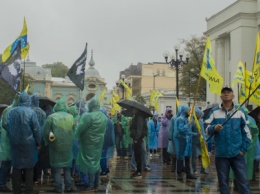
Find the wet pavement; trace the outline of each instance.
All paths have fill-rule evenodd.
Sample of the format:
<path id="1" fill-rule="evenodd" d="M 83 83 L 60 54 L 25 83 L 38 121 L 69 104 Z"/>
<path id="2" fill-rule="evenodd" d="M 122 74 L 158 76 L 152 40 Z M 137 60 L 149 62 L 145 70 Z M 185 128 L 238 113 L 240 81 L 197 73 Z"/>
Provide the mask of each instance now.
<path id="1" fill-rule="evenodd" d="M 212 174 L 199 174 L 198 179 L 190 179 L 186 180 L 184 173 L 183 175 L 184 179 L 181 181 L 177 180 L 176 173 L 171 172 L 171 165 L 163 164 L 162 159 L 159 155 L 159 157 L 154 156 L 150 158 L 148 155 L 150 162 L 151 171 L 142 173 L 142 179 L 135 179 L 131 178 L 132 171 L 130 163 L 130 159 L 121 158 L 113 157 L 110 161 L 110 172 L 107 177 L 100 177 L 100 183 L 99 190 L 94 193 L 140 193 L 144 194 L 177 193 L 208 193 L 213 194 L 218 193 L 218 185 L 215 167 L 214 164 L 214 157 L 212 156 L 212 160 L 211 170 Z M 39 183 L 34 185 L 34 190 L 40 193 L 47 193 L 54 188 L 53 184 L 51 181 L 51 177 L 45 176 Z M 251 193 L 254 194 L 260 193 L 260 173 L 257 171 L 256 181 L 250 181 Z M 230 189 L 231 193 L 238 193 L 233 190 L 233 184 L 231 180 L 230 185 Z M 85 192 L 75 191 L 74 194 L 79 193 L 83 193 Z M 77 190 L 77 189 L 74 184 L 74 189 Z M 199 165 L 197 169 L 200 169 Z M 10 188 L 10 183 L 8 185 Z"/>

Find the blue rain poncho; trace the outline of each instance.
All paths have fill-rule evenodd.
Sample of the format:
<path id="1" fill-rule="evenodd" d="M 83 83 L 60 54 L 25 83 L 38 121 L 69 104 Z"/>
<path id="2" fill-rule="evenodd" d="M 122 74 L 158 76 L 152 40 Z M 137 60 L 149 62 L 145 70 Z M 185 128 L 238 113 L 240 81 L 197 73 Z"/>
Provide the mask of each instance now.
<path id="1" fill-rule="evenodd" d="M 54 109 L 53 107 L 55 113 L 52 114 L 47 117 L 45 124 L 43 128 L 43 138 L 46 145 L 49 145 L 50 163 L 52 167 L 57 168 L 66 167 L 70 167 L 72 164 L 73 154 L 72 156 L 73 134 L 74 119 L 71 114 L 67 113 L 66 104 L 65 100 L 61 99 L 55 104 Z M 50 142 L 49 137 L 51 131 L 55 135 L 55 140 Z"/>
<path id="2" fill-rule="evenodd" d="M 95 95 L 88 103 L 88 113 L 84 113 L 81 118 L 75 133 L 75 139 L 79 139 L 80 147 L 77 159 L 77 163 L 80 167 L 80 171 L 84 173 L 88 173 L 93 174 L 99 170 L 100 166 L 100 162 L 105 131 L 106 131 L 107 119 L 108 119 L 100 110 L 100 104 Z"/>
<path id="3" fill-rule="evenodd" d="M 20 169 L 29 168 L 33 168 L 36 163 L 38 159 L 38 154 L 37 147 L 41 145 L 40 128 L 37 118 L 36 113 L 29 107 L 30 103 L 30 98 L 28 94 L 24 91 L 20 94 L 19 103 L 18 107 L 12 109 L 8 114 L 8 122 L 7 124 L 9 139 L 10 137 L 12 167 Z"/>
<path id="4" fill-rule="evenodd" d="M 39 124 L 41 128 L 41 132 L 42 132 L 42 128 L 45 122 L 46 118 L 46 114 L 39 106 L 40 102 L 39 98 L 39 94 L 37 93 L 33 94 L 30 98 L 31 98 L 31 104 L 30 106 L 32 110 L 36 113 Z"/>
<path id="5" fill-rule="evenodd" d="M 149 138 L 148 145 L 148 149 L 157 149 L 158 147 L 158 133 L 160 129 L 161 126 L 159 121 L 158 120 L 158 114 L 154 114 L 152 118 L 148 123 L 148 132 Z"/>
<path id="6" fill-rule="evenodd" d="M 107 117 L 108 118 L 106 127 L 106 131 L 104 136 L 104 140 L 102 150 L 102 154 L 101 158 L 111 158 L 113 156 L 114 148 L 115 136 L 114 131 L 114 127 L 113 123 L 108 117 L 106 110 L 103 108 L 101 108 L 101 110 Z"/>
<path id="7" fill-rule="evenodd" d="M 0 134 L 1 132 L 0 145 L 0 161 L 6 161 L 11 160 L 11 156 L 10 145 L 9 137 L 7 133 L 7 118 L 9 111 L 15 107 L 17 107 L 19 100 L 20 94 L 17 93 L 15 96 L 15 97 L 12 104 L 6 108 L 5 109 L 1 117 Z"/>

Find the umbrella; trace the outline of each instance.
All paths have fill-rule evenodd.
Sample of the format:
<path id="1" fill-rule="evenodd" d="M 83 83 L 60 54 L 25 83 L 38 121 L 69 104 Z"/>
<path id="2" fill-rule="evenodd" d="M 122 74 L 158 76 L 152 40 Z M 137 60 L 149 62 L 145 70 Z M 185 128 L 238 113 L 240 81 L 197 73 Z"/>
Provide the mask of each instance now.
<path id="1" fill-rule="evenodd" d="M 150 109 L 139 103 L 135 101 L 129 100 L 122 100 L 116 103 L 118 104 L 122 107 L 128 110 L 124 113 L 127 113 L 128 116 L 133 116 L 132 109 L 135 108 L 139 110 L 144 116 L 145 118 L 153 116 L 152 115 L 152 114 L 150 110 Z"/>
<path id="2" fill-rule="evenodd" d="M 249 115 L 254 118 L 257 123 L 258 118 L 257 120 L 257 116 L 260 112 L 260 107 L 258 107 L 256 108 L 249 113 L 248 115 Z"/>
<path id="3" fill-rule="evenodd" d="M 39 104 L 40 108 L 44 108 L 42 107 L 49 105 L 52 107 L 57 103 L 53 100 L 48 98 L 49 97 L 44 96 L 40 96 L 39 98 L 40 102 L 40 106 Z"/>
<path id="4" fill-rule="evenodd" d="M 0 104 L 0 117 L 2 113 L 7 106 L 8 108 L 8 105 L 4 104 Z"/>

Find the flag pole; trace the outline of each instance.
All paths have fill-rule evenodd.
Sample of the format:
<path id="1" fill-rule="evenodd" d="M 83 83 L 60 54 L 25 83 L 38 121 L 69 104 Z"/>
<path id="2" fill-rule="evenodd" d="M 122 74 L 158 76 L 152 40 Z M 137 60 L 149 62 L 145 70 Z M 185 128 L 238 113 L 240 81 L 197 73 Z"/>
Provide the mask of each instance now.
<path id="1" fill-rule="evenodd" d="M 249 99 L 256 91 L 260 85 L 260 83 L 253 91 L 244 101 L 240 106 L 239 104 L 239 107 L 225 120 L 222 124 L 223 127 L 232 117 L 242 106 L 246 103 Z M 215 130 L 207 140 L 206 139 L 207 143 L 215 134 L 216 132 Z"/>
<path id="2" fill-rule="evenodd" d="M 25 58 L 24 60 L 24 66 L 23 79 L 23 87 L 22 87 L 24 91 L 25 87 Z"/>

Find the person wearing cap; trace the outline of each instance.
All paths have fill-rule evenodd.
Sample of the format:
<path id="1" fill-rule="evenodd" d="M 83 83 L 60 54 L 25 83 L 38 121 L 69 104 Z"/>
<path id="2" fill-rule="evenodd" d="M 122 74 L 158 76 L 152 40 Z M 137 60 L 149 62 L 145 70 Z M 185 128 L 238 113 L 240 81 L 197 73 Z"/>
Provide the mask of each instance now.
<path id="1" fill-rule="evenodd" d="M 222 103 L 218 106 L 212 109 L 209 117 L 204 123 L 208 125 L 206 129 L 206 133 L 210 135 L 214 134 L 215 150 L 215 162 L 218 178 L 219 185 L 219 189 L 221 194 L 225 194 L 229 193 L 229 172 L 231 167 L 234 172 L 236 181 L 238 186 L 239 193 L 250 193 L 250 189 L 249 184 L 247 180 L 245 158 L 244 160 L 244 155 L 249 149 L 251 145 L 251 139 L 252 139 L 250 131 L 246 123 L 246 118 L 244 113 L 240 110 L 236 110 L 233 103 L 234 96 L 232 88 L 228 87 L 224 87 L 221 91 L 221 97 Z M 234 113 L 234 114 L 223 126 L 222 124 Z"/>

